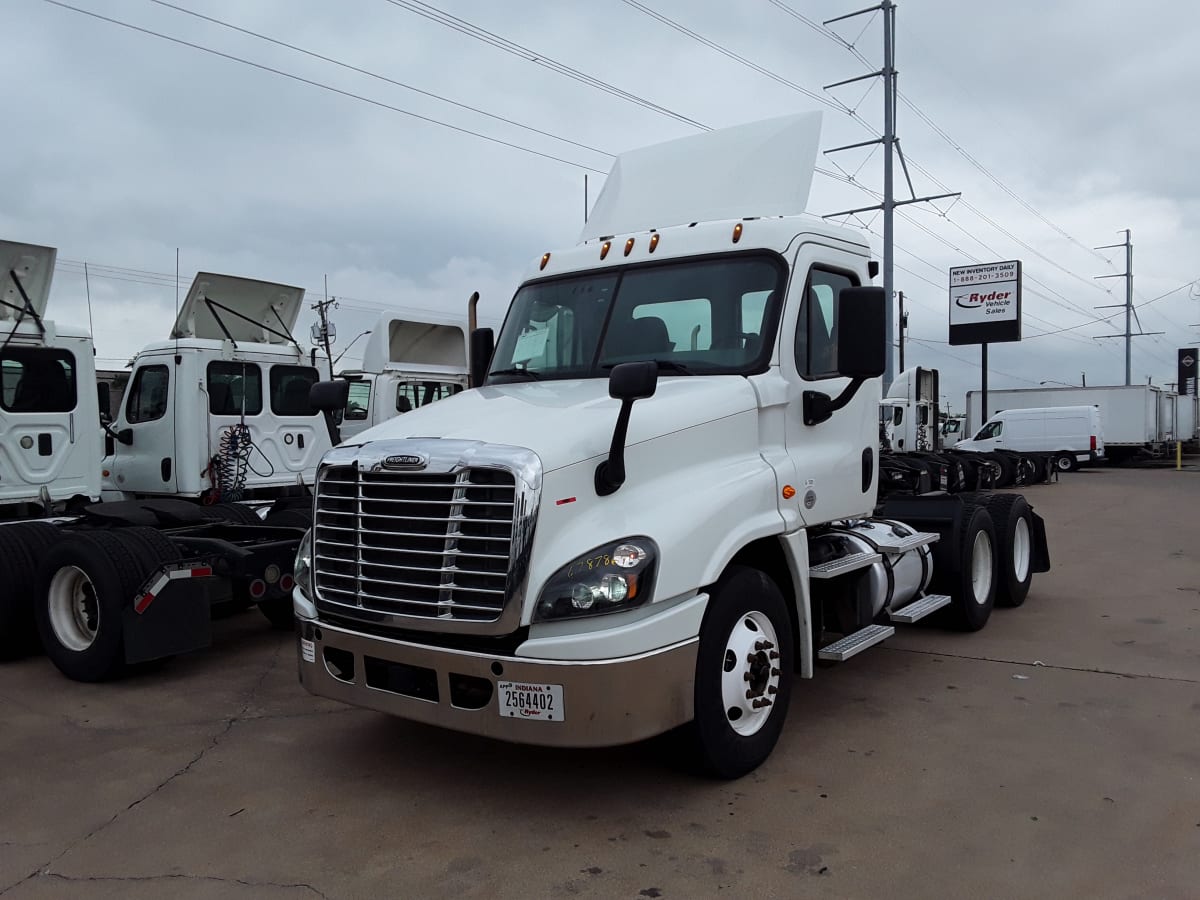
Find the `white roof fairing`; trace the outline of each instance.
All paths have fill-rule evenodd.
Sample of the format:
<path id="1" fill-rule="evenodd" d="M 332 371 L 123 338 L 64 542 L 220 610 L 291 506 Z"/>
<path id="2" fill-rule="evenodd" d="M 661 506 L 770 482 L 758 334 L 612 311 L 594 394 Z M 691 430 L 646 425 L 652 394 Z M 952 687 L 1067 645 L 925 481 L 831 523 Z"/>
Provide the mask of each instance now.
<path id="1" fill-rule="evenodd" d="M 271 332 L 291 332 L 298 318 L 305 293 L 303 288 L 220 274 L 200 272 L 195 277 L 169 337 L 174 338 L 232 339 L 238 341 L 261 343 L 290 344 L 289 340 Z"/>
<path id="2" fill-rule="evenodd" d="M 13 322 L 24 317 L 28 322 L 31 316 L 25 311 L 25 301 L 11 274 L 15 273 L 38 318 L 45 316 L 55 265 L 57 252 L 56 248 L 0 240 L 0 302 L 0 320 Z"/>
<path id="3" fill-rule="evenodd" d="M 805 212 L 818 153 L 822 116 L 821 112 L 808 112 L 770 119 L 696 135 L 622 153 L 617 158 L 581 234 L 580 241 L 689 223 L 741 218 L 796 215 Z"/>

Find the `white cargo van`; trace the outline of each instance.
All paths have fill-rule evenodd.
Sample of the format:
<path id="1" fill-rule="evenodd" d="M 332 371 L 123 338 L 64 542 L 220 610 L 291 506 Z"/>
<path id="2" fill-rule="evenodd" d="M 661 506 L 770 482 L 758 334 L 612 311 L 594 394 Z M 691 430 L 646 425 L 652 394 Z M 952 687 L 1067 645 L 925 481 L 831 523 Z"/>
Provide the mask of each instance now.
<path id="1" fill-rule="evenodd" d="M 1055 463 L 1061 471 L 1073 470 L 1081 463 L 1092 463 L 1104 457 L 1104 447 L 1099 410 L 1093 406 L 1069 406 L 1003 410 L 993 415 L 974 437 L 957 443 L 956 449 L 979 451 L 1006 450 L 1021 452 L 1049 452 L 1058 454 Z"/>

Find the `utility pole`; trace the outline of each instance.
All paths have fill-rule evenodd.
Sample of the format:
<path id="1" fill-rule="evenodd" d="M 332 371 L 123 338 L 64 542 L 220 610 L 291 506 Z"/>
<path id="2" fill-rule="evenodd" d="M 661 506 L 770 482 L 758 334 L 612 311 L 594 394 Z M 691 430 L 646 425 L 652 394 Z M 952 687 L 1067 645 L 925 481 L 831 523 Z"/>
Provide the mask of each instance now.
<path id="1" fill-rule="evenodd" d="M 896 321 L 894 309 L 894 211 L 897 206 L 961 196 L 959 192 L 917 197 L 896 135 L 897 71 L 895 67 L 896 3 L 892 0 L 882 0 L 877 4 L 856 12 L 826 20 L 824 25 L 864 15 L 883 11 L 883 66 L 880 70 L 825 86 L 825 90 L 881 76 L 884 82 L 884 133 L 876 139 L 826 150 L 826 155 L 848 150 L 881 144 L 884 150 L 882 203 L 827 215 L 822 218 L 850 217 L 865 212 L 882 210 L 883 216 L 883 285 L 886 301 L 887 352 L 883 386 L 885 394 L 894 379 L 895 372 L 892 349 L 893 338 L 896 332 Z M 897 201 L 894 197 L 894 183 L 893 162 L 895 156 L 899 161 L 912 198 Z"/>
<path id="2" fill-rule="evenodd" d="M 904 292 L 899 290 L 898 295 L 899 319 L 899 372 L 905 371 L 905 359 L 904 355 L 905 341 L 905 333 L 907 329 L 907 314 L 904 309 Z"/>
<path id="3" fill-rule="evenodd" d="M 1161 335 L 1166 332 L 1144 332 L 1133 303 L 1133 248 L 1130 229 L 1124 229 L 1125 240 L 1123 244 L 1106 245 L 1094 248 L 1095 250 L 1124 248 L 1126 259 L 1125 272 L 1108 275 L 1094 276 L 1098 279 L 1120 277 L 1124 278 L 1126 283 L 1126 296 L 1125 303 L 1100 306 L 1094 308 L 1100 309 L 1115 308 L 1124 308 L 1125 314 L 1125 385 L 1131 385 L 1131 361 L 1132 337 L 1139 336 Z M 1094 336 L 1094 339 L 1108 339 L 1122 336 L 1121 334 Z M 1132 332 L 1132 321 L 1137 319 L 1138 332 Z"/>
<path id="4" fill-rule="evenodd" d="M 337 308 L 338 304 L 335 298 L 328 297 L 327 276 L 325 276 L 325 299 L 312 305 L 312 309 L 317 312 L 320 322 L 318 337 L 325 350 L 329 369 L 329 379 L 333 380 L 333 359 L 331 349 L 331 325 L 328 318 L 328 313 L 331 308 Z"/>

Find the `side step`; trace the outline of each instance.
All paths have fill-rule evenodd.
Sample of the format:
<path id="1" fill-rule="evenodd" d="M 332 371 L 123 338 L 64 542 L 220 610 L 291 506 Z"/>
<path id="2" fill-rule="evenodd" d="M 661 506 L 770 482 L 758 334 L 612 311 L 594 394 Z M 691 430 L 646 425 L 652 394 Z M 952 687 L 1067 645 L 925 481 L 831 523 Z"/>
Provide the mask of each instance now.
<path id="1" fill-rule="evenodd" d="M 809 567 L 810 578 L 825 579 L 832 578 L 868 567 L 881 559 L 881 554 L 873 552 L 861 552 L 841 557 Z"/>
<path id="2" fill-rule="evenodd" d="M 936 594 L 931 594 L 909 603 L 897 610 L 890 613 L 890 621 L 906 624 L 912 624 L 949 604 L 952 598 L 948 595 Z"/>
<path id="3" fill-rule="evenodd" d="M 836 661 L 844 661 L 864 650 L 879 643 L 895 634 L 895 628 L 889 625 L 873 624 L 844 637 L 834 643 L 820 649 L 818 655 L 820 659 Z"/>
<path id="4" fill-rule="evenodd" d="M 873 534 L 870 537 L 880 550 L 887 553 L 898 554 L 937 542 L 940 538 L 940 534 L 917 532 L 904 537 L 891 535 L 880 538 Z"/>

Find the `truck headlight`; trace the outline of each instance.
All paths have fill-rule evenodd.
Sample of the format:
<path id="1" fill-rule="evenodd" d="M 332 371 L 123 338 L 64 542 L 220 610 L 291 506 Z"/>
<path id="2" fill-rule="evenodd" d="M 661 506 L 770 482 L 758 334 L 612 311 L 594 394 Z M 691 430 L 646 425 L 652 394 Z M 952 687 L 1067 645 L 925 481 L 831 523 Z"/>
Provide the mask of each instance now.
<path id="1" fill-rule="evenodd" d="M 648 602 L 652 595 L 658 550 L 653 541 L 645 537 L 632 537 L 601 546 L 577 558 L 559 570 L 548 580 L 539 597 L 533 617 L 536 622 L 597 615 L 631 609 Z"/>
<path id="2" fill-rule="evenodd" d="M 293 572 L 295 584 L 307 598 L 313 598 L 312 581 L 312 556 L 313 550 L 312 529 L 308 529 L 300 541 L 294 563 Z"/>

